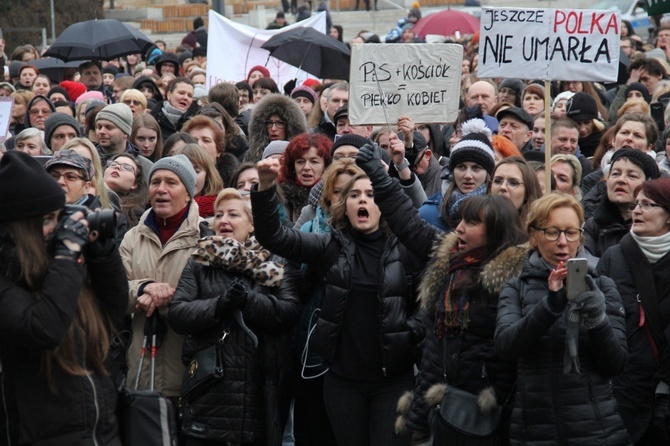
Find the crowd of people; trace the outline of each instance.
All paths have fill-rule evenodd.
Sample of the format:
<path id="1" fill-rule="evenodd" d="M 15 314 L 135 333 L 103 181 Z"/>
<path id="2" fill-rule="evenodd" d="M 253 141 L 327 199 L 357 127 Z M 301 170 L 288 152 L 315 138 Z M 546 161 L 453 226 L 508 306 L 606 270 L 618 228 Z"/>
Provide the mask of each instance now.
<path id="1" fill-rule="evenodd" d="M 0 154 L 0 276 L 1 444 L 122 445 L 116 406 L 120 389 L 157 389 L 176 407 L 179 445 L 331 445 L 350 446 L 555 444 L 656 446 L 670 444 L 670 128 L 670 24 L 661 22 L 647 43 L 624 21 L 620 45 L 630 60 L 615 83 L 553 82 L 547 104 L 543 81 L 477 78 L 477 37 L 463 39 L 463 71 L 459 118 L 453 123 L 421 123 L 406 115 L 383 127 L 350 123 L 348 81 L 311 79 L 280 89 L 265 66 L 254 66 L 240 82 L 206 86 L 206 30 L 199 20 L 183 45 L 171 52 L 160 40 L 148 52 L 103 62 L 87 60 L 56 83 L 33 65 L 40 52 L 24 44 L 5 57 L 7 69 L 0 95 L 13 97 L 11 124 Z M 187 392 L 185 375 L 194 374 L 193 361 L 213 346 L 220 354 L 223 373 L 201 393 Z M 454 404 L 454 390 L 476 401 L 459 421 L 444 417 L 444 405 Z M 583 288 L 572 293 L 566 283 L 572 259 L 587 259 Z M 154 336 L 150 360 L 145 358 L 149 325 Z M 492 430 L 477 435 L 467 429 L 492 423 Z M 421 20 L 420 10 L 413 8 L 405 22 Z M 546 133 L 545 109 L 551 110 L 551 131 Z M 334 24 L 331 35 L 342 40 L 342 28 Z"/>

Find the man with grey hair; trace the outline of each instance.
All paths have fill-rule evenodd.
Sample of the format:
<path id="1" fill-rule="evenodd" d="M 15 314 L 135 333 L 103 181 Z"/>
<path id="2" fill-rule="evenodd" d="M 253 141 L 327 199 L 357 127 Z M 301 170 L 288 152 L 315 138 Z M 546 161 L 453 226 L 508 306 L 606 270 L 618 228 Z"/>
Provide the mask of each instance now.
<path id="1" fill-rule="evenodd" d="M 320 122 L 313 130 L 314 132 L 324 134 L 332 141 L 334 139 L 337 132 L 334 118 L 335 112 L 343 106 L 348 103 L 349 95 L 349 84 L 346 82 L 340 82 L 331 86 L 326 94 L 327 103 L 326 106 L 326 111 Z"/>

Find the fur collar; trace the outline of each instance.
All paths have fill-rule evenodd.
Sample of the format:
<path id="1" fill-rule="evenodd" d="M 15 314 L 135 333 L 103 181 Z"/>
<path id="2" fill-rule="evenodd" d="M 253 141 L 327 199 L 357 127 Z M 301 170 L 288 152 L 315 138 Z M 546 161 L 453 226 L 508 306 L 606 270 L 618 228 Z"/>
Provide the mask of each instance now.
<path id="1" fill-rule="evenodd" d="M 442 294 L 448 278 L 450 250 L 457 245 L 457 235 L 454 231 L 440 237 L 436 240 L 430 260 L 423 274 L 419 288 L 418 300 L 422 309 L 431 309 L 436 299 Z M 517 276 L 521 273 L 530 245 L 524 244 L 507 248 L 488 261 L 482 268 L 479 277 L 479 283 L 485 291 L 492 294 L 500 292 L 505 283 L 510 279 Z"/>

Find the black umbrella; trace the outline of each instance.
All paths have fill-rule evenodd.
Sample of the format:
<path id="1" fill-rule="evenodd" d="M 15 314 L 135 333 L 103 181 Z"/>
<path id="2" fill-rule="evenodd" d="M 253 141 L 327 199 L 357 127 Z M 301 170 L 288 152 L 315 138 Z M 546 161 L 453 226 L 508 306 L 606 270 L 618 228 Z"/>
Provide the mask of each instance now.
<path id="1" fill-rule="evenodd" d="M 271 56 L 285 62 L 320 78 L 349 79 L 350 58 L 351 54 L 350 50 L 345 44 L 330 36 L 320 32 L 310 27 L 298 27 L 275 35 L 263 44 L 261 48 L 268 50 Z"/>
<path id="2" fill-rule="evenodd" d="M 48 76 L 51 81 L 57 83 L 61 81 L 65 72 L 68 68 L 77 68 L 81 62 L 79 61 L 65 62 L 62 60 L 51 57 L 45 57 L 30 61 L 30 64 L 38 68 L 39 72 Z"/>
<path id="3" fill-rule="evenodd" d="M 153 43 L 147 36 L 132 27 L 114 19 L 106 19 L 102 20 L 92 20 L 76 23 L 65 29 L 44 55 L 58 58 L 65 61 L 84 60 L 110 60 L 121 56 L 138 53 L 143 54 Z"/>

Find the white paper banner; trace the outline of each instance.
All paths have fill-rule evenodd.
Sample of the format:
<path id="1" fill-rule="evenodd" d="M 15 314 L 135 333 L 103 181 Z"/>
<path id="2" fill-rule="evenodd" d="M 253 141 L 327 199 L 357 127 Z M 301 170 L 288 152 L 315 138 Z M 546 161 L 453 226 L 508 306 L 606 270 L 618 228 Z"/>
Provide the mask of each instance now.
<path id="1" fill-rule="evenodd" d="M 354 125 L 374 125 L 395 124 L 400 116 L 409 116 L 416 123 L 441 123 L 453 121 L 457 118 L 462 68 L 463 50 L 462 45 L 452 44 L 395 44 L 357 44 L 352 46 L 350 77 L 349 120 Z"/>
<path id="2" fill-rule="evenodd" d="M 309 77 L 313 76 L 293 66 L 272 57 L 268 61 L 269 52 L 259 47 L 275 34 L 289 30 L 298 26 L 311 27 L 321 32 L 326 32 L 326 18 L 325 13 L 316 14 L 305 20 L 278 30 L 262 30 L 234 22 L 210 9 L 209 14 L 208 45 L 207 50 L 207 88 L 221 82 L 237 82 L 245 80 L 250 68 L 257 65 L 265 66 L 270 72 L 272 78 L 282 91 L 283 84 L 294 78 L 298 79 L 297 86 Z"/>
<path id="3" fill-rule="evenodd" d="M 620 18 L 618 12 L 599 10 L 589 10 L 517 8 L 482 8 L 477 75 L 483 78 L 511 78 L 553 80 L 596 81 L 616 81 L 618 73 L 620 30 Z"/>

